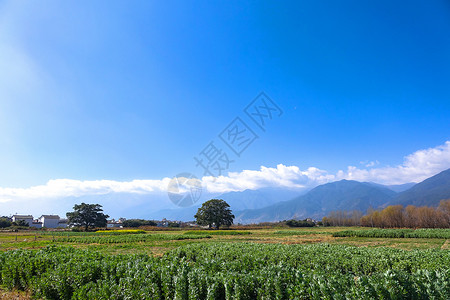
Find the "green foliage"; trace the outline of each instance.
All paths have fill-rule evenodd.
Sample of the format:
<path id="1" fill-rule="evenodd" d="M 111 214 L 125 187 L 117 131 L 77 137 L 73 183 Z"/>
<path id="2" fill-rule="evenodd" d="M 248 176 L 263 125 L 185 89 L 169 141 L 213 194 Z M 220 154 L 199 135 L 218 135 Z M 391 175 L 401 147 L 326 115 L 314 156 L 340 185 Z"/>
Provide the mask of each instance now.
<path id="1" fill-rule="evenodd" d="M 177 228 L 181 227 L 180 224 L 181 223 L 173 222 L 169 222 L 168 225 L 169 228 Z"/>
<path id="2" fill-rule="evenodd" d="M 1 219 L 0 217 L 0 228 L 6 228 L 12 226 L 12 222 L 7 218 L 2 217 Z"/>
<path id="3" fill-rule="evenodd" d="M 304 235 L 321 234 L 332 234 L 329 232 L 316 231 L 312 231 L 288 230 L 280 230 L 273 232 L 274 235 L 283 236 L 297 236 Z"/>
<path id="4" fill-rule="evenodd" d="M 369 230 L 349 230 L 332 233 L 334 237 L 361 237 L 384 238 L 431 238 L 450 239 L 450 229 L 419 229 L 415 230 L 411 229 L 373 229 Z"/>
<path id="5" fill-rule="evenodd" d="M 97 204 L 90 204 L 82 203 L 79 205 L 74 205 L 74 211 L 66 214 L 68 218 L 69 224 L 77 226 L 83 226 L 87 232 L 88 228 L 96 227 L 106 227 L 108 215 L 103 214 L 103 210 L 101 205 Z"/>
<path id="6" fill-rule="evenodd" d="M 19 220 L 14 222 L 13 222 L 10 224 L 16 226 L 21 227 L 29 227 L 28 221 L 27 223 L 25 220 Z"/>
<path id="7" fill-rule="evenodd" d="M 113 235 L 132 234 L 143 234 L 148 233 L 144 230 L 138 229 L 120 229 L 118 230 L 97 230 L 96 233 Z"/>
<path id="8" fill-rule="evenodd" d="M 218 199 L 212 199 L 202 204 L 197 213 L 194 217 L 196 218 L 197 224 L 202 225 L 208 225 L 210 229 L 214 226 L 218 230 L 222 225 L 229 226 L 233 224 L 234 215 L 232 213 L 229 205 L 224 200 Z"/>
<path id="9" fill-rule="evenodd" d="M 160 258 L 143 255 L 106 255 L 90 250 L 83 250 L 66 247 L 51 247 L 40 250 L 14 250 L 0 253 L 0 284 L 9 289 L 30 290 L 36 298 L 51 299 L 447 299 L 450 291 L 449 251 L 437 250 L 422 250 L 406 251 L 387 248 L 363 248 L 325 244 L 307 245 L 254 244 L 248 243 L 218 244 L 201 243 L 184 246 L 169 252 Z"/>
<path id="10" fill-rule="evenodd" d="M 315 225 L 315 223 L 311 221 L 307 221 L 306 219 L 302 220 L 295 220 L 294 219 L 286 221 L 286 225 L 290 227 L 314 227 Z"/>
<path id="11" fill-rule="evenodd" d="M 102 236 L 119 235 L 140 234 L 146 234 L 147 232 L 143 230 L 98 230 L 94 232 L 76 231 L 58 231 L 44 232 L 40 233 L 40 235 L 49 236 L 47 235 L 54 236 L 64 236 L 68 237 L 75 236 L 95 236 L 99 237 Z"/>
<path id="12" fill-rule="evenodd" d="M 191 231 L 187 231 L 183 234 L 188 235 L 250 235 L 251 233 L 250 231 L 234 230 L 189 230 Z"/>
<path id="13" fill-rule="evenodd" d="M 112 235 L 105 235 L 107 236 L 99 235 L 75 236 L 63 237 L 56 240 L 56 241 L 61 242 L 77 243 L 94 244 L 92 243 L 101 244 L 129 243 L 156 241 L 181 240 L 192 239 L 196 239 L 211 238 L 207 235 L 193 235 L 171 234 L 136 234 L 116 235 Z"/>
<path id="14" fill-rule="evenodd" d="M 137 219 L 131 219 L 123 221 L 123 227 L 132 227 L 149 226 L 156 226 L 157 224 L 153 221 L 149 220 Z"/>

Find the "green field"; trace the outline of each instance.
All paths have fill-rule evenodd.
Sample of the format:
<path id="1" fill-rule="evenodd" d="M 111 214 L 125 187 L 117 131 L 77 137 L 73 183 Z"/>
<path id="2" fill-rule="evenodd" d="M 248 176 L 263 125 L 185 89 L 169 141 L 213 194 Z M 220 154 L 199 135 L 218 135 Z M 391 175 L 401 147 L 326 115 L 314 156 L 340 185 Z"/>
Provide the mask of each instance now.
<path id="1" fill-rule="evenodd" d="M 136 232 L 100 232 L 96 233 L 70 232 L 0 232 L 0 268 L 2 293 L 26 291 L 22 298 L 62 299 L 323 299 L 448 299 L 450 292 L 450 255 L 447 238 L 449 230 L 424 230 L 420 231 L 378 230 L 359 228 L 320 227 L 292 229 L 288 228 L 214 231 L 204 230 L 176 230 Z"/>

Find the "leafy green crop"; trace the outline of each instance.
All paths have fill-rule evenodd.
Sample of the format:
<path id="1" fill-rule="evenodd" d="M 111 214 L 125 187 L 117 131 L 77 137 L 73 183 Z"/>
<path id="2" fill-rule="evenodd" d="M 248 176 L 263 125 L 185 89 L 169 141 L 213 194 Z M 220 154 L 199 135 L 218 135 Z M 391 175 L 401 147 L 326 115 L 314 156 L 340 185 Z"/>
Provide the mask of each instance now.
<path id="1" fill-rule="evenodd" d="M 211 238 L 211 236 L 205 235 L 193 235 L 171 234 L 134 234 L 130 235 L 122 235 L 98 236 L 64 237 L 55 240 L 60 242 L 79 243 L 84 243 L 88 244 L 95 243 L 101 244 L 124 243 L 129 243 L 142 242 L 155 241 L 178 240 L 194 239 L 198 239 Z"/>
<path id="2" fill-rule="evenodd" d="M 303 235 L 322 234 L 332 234 L 328 232 L 312 231 L 294 230 L 278 230 L 273 232 L 274 235 L 283 236 L 288 236 Z"/>
<path id="3" fill-rule="evenodd" d="M 190 235 L 248 235 L 253 234 L 249 231 L 235 230 L 189 230 L 191 231 L 187 231 L 183 234 Z"/>
<path id="4" fill-rule="evenodd" d="M 419 229 L 415 230 L 411 229 L 373 229 L 369 230 L 349 230 L 332 233 L 334 237 L 362 237 L 385 238 L 429 238 L 450 239 L 450 229 Z"/>
<path id="5" fill-rule="evenodd" d="M 450 294 L 450 252 L 446 250 L 418 250 L 408 251 L 386 248 L 370 248 L 323 244 L 307 245 L 255 244 L 251 243 L 198 243 L 184 246 L 171 251 L 160 258 L 143 255 L 106 255 L 90 250 L 82 250 L 69 247 L 50 247 L 40 250 L 17 250 L 0 253 L 0 284 L 10 289 L 30 290 L 34 296 L 46 299 L 431 299 L 447 299 Z"/>

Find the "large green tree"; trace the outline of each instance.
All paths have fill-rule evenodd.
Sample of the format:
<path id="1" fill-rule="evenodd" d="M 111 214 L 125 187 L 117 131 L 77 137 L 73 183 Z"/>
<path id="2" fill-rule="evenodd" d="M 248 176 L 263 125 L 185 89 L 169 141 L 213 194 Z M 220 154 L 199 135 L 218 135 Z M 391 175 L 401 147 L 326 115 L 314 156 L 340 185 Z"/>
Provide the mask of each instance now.
<path id="1" fill-rule="evenodd" d="M 215 228 L 219 229 L 221 225 L 229 226 L 233 224 L 233 220 L 235 216 L 233 215 L 229 205 L 228 206 L 227 202 L 221 199 L 212 199 L 202 204 L 202 206 L 198 209 L 197 213 L 194 217 L 196 218 L 197 224 L 202 225 L 208 225 L 210 229 L 214 226 Z"/>
<path id="2" fill-rule="evenodd" d="M 73 208 L 74 210 L 73 212 L 69 212 L 66 214 L 68 221 L 70 225 L 81 226 L 85 227 L 85 231 L 93 227 L 106 227 L 108 215 L 103 214 L 103 210 L 101 205 L 97 204 L 90 204 L 82 203 L 78 205 L 76 203 Z"/>

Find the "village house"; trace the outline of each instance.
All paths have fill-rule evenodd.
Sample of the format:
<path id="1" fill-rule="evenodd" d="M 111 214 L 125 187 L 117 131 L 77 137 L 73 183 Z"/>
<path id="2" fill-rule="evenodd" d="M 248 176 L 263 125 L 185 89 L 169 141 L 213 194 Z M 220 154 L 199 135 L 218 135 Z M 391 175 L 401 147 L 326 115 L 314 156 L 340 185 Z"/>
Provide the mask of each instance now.
<path id="1" fill-rule="evenodd" d="M 64 228 L 68 227 L 68 220 L 66 219 L 62 219 L 57 215 L 43 215 L 39 218 L 34 220 L 32 215 L 13 215 L 11 219 L 12 222 L 15 222 L 23 220 L 24 221 L 31 227 L 38 228 Z"/>
<path id="2" fill-rule="evenodd" d="M 12 222 L 17 222 L 22 220 L 26 222 L 29 226 L 31 226 L 33 221 L 33 216 L 31 215 L 13 215 L 11 219 Z"/>
<path id="3" fill-rule="evenodd" d="M 42 222 L 42 227 L 49 228 L 58 228 L 59 226 L 60 217 L 57 215 L 43 215 L 38 219 L 41 224 Z"/>
<path id="4" fill-rule="evenodd" d="M 115 219 L 109 220 L 107 222 L 107 228 L 123 228 L 123 220 L 126 220 L 122 218 L 118 218 L 120 219 L 117 222 Z"/>

